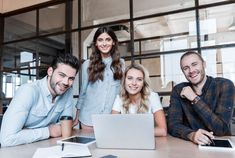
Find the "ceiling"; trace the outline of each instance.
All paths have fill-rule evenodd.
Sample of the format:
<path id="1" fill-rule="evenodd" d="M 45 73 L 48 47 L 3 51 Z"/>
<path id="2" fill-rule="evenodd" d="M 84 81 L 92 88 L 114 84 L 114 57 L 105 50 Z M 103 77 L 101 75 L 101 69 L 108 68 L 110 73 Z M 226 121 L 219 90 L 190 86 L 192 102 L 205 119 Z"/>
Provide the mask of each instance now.
<path id="1" fill-rule="evenodd" d="M 43 3 L 51 0 L 0 0 L 0 13 L 4 13 L 12 11 L 23 8 L 38 4 Z"/>

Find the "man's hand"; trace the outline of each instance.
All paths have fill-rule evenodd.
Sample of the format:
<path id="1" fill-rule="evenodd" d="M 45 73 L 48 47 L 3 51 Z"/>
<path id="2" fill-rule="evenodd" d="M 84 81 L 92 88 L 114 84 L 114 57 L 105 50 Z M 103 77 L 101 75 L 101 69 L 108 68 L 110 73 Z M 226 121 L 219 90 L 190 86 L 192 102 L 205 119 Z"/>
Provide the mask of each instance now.
<path id="1" fill-rule="evenodd" d="M 183 88 L 180 94 L 180 95 L 182 98 L 186 98 L 191 101 L 193 101 L 197 96 L 193 90 L 190 86 L 187 86 Z"/>
<path id="2" fill-rule="evenodd" d="M 61 125 L 59 124 L 53 124 L 49 126 L 49 131 L 50 137 L 60 137 L 62 133 L 61 130 Z"/>
<path id="3" fill-rule="evenodd" d="M 195 132 L 193 132 L 189 134 L 189 139 L 196 144 L 198 144 L 203 145 L 212 143 L 210 139 L 213 139 L 214 138 L 213 133 L 214 132 L 209 132 L 205 130 L 201 129 L 199 129 Z"/>

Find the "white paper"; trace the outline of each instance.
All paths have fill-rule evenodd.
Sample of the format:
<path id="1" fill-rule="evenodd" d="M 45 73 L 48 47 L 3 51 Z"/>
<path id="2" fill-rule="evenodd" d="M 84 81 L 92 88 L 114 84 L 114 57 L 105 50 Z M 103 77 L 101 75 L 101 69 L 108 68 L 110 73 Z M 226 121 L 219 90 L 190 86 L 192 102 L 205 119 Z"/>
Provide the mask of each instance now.
<path id="1" fill-rule="evenodd" d="M 91 156 L 91 154 L 87 146 L 68 145 L 64 145 L 64 148 L 62 152 L 62 146 L 56 145 L 58 146 L 54 146 L 46 148 L 38 148 L 35 153 L 34 152 L 33 158 L 56 158 L 67 157 L 84 156 Z"/>

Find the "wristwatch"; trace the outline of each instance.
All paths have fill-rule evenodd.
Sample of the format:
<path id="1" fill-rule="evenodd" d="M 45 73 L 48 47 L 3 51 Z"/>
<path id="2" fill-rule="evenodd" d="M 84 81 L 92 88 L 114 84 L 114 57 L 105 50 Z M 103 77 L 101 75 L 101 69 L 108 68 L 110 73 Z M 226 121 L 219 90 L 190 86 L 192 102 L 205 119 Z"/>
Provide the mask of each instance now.
<path id="1" fill-rule="evenodd" d="M 71 116 L 61 116 L 60 120 L 73 120 L 73 117 Z"/>
<path id="2" fill-rule="evenodd" d="M 196 104 L 200 99 L 200 97 L 198 96 L 196 96 L 191 103 L 192 104 Z"/>

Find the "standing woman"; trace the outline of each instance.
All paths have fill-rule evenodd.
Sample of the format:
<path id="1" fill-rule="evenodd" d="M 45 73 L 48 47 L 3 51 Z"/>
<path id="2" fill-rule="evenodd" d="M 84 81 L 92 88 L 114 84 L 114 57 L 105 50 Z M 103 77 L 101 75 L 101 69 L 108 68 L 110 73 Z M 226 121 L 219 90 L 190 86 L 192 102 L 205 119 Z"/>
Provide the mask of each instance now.
<path id="1" fill-rule="evenodd" d="M 121 90 L 120 95 L 117 95 L 112 109 L 112 113 L 115 114 L 125 114 L 146 113 L 153 113 L 155 122 L 155 136 L 166 136 L 167 134 L 167 129 L 165 116 L 162 107 L 158 94 L 152 91 L 151 90 L 149 86 L 149 75 L 145 68 L 142 65 L 134 63 L 133 64 L 127 67 L 124 74 L 121 86 Z"/>
<path id="2" fill-rule="evenodd" d="M 93 50 L 89 60 L 85 61 L 82 66 L 82 81 L 81 90 L 79 96 L 78 102 L 76 106 L 77 110 L 76 117 L 73 124 L 74 126 L 80 123 L 82 129 L 92 129 L 92 124 L 91 115 L 96 114 L 111 113 L 112 107 L 116 96 L 119 92 L 120 88 L 120 80 L 122 79 L 124 67 L 124 60 L 120 58 L 120 54 L 118 51 L 118 40 L 115 34 L 111 28 L 107 27 L 100 27 L 95 33 L 92 44 Z"/>

